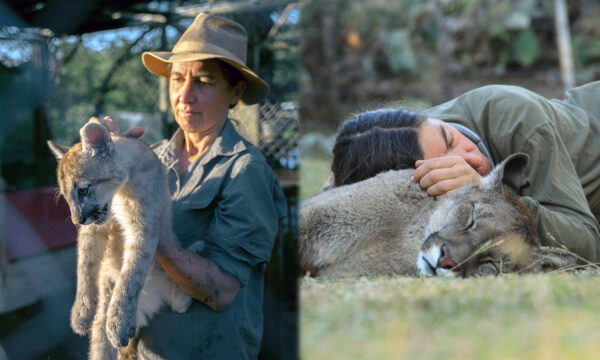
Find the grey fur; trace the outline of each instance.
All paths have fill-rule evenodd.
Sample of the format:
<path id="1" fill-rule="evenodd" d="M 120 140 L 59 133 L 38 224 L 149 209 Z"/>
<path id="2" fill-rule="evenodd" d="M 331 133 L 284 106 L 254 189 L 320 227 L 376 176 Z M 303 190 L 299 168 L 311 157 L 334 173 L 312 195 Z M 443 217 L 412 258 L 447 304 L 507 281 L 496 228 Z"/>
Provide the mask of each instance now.
<path id="1" fill-rule="evenodd" d="M 82 335 L 90 333 L 90 359 L 116 359 L 120 348 L 126 346 L 139 328 L 145 326 L 150 318 L 166 303 L 176 312 L 185 312 L 191 303 L 191 298 L 184 293 L 153 260 L 159 237 L 176 240 L 171 227 L 171 205 L 164 167 L 148 146 L 139 140 L 122 137 L 111 137 L 103 126 L 90 122 L 80 130 L 81 142 L 67 150 L 49 141 L 49 145 L 59 161 L 57 171 L 60 190 L 69 204 L 73 223 L 78 224 L 78 254 L 76 299 L 71 311 L 71 326 L 76 333 Z"/>
<path id="2" fill-rule="evenodd" d="M 575 263 L 575 258 L 566 251 L 555 249 L 548 251 L 540 245 L 527 207 L 511 188 L 519 184 L 527 161 L 527 155 L 516 153 L 500 164 L 478 184 L 468 185 L 452 192 L 443 200 L 434 200 L 411 179 L 413 170 L 389 171 L 357 183 L 325 191 L 303 202 L 300 207 L 299 252 L 301 269 L 316 276 L 329 277 L 345 277 L 365 275 L 417 275 L 470 276 L 515 271 L 538 271 L 545 267 L 565 266 Z"/>

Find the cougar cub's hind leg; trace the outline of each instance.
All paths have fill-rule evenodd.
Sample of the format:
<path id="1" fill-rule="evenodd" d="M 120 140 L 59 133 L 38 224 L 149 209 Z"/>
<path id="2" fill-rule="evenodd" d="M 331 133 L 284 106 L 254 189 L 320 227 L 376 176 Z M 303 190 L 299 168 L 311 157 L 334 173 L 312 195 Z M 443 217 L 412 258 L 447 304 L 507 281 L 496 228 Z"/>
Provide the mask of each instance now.
<path id="1" fill-rule="evenodd" d="M 99 299 L 98 308 L 93 323 L 91 332 L 90 349 L 89 359 L 94 360 L 117 360 L 117 350 L 113 347 L 108 338 L 106 332 L 106 316 L 108 307 L 114 286 L 114 281 L 105 273 L 100 274 L 99 287 Z"/>

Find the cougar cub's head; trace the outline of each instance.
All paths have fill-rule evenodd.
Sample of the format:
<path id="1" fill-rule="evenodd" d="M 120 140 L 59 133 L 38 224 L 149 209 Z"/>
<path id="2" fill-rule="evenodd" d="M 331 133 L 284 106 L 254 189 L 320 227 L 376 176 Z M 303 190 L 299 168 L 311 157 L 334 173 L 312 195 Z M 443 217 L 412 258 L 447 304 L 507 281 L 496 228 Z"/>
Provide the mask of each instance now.
<path id="1" fill-rule="evenodd" d="M 529 210 L 517 194 L 528 159 L 526 154 L 513 154 L 500 164 L 479 183 L 458 189 L 441 201 L 432 214 L 426 232 L 426 239 L 422 246 L 417 262 L 421 274 L 429 276 L 437 275 L 450 277 L 461 276 L 496 275 L 503 272 L 526 271 L 538 271 L 545 267 L 560 267 L 575 263 L 575 258 L 564 250 L 541 248 Z"/>
<path id="2" fill-rule="evenodd" d="M 111 202 L 114 194 L 126 179 L 126 172 L 115 160 L 113 142 L 106 128 L 100 124 L 89 122 L 80 131 L 81 142 L 69 148 L 56 145 L 52 141 L 48 141 L 48 145 L 58 160 L 57 175 L 60 191 L 69 204 L 73 223 L 84 225 L 93 223 L 98 224 L 103 224 L 109 219 Z"/>

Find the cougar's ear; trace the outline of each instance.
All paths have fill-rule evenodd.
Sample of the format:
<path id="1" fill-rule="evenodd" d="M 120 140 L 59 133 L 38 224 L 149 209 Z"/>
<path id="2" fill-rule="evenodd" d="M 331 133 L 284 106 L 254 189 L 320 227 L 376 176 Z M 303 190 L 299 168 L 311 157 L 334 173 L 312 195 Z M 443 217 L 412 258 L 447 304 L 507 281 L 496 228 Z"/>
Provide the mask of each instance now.
<path id="1" fill-rule="evenodd" d="M 56 144 L 51 140 L 48 140 L 47 143 L 49 148 L 52 152 L 58 161 L 60 161 L 64 155 L 69 149 L 68 147 L 60 146 Z"/>
<path id="2" fill-rule="evenodd" d="M 577 256 L 573 253 L 565 249 L 548 247 L 533 247 L 535 262 L 538 264 L 539 270 L 548 270 L 567 269 L 577 264 Z"/>
<path id="3" fill-rule="evenodd" d="M 80 133 L 82 145 L 82 152 L 89 152 L 93 156 L 99 155 L 102 156 L 111 156 L 114 149 L 114 145 L 107 129 L 103 126 L 97 123 L 89 122 L 80 129 Z"/>
<path id="4" fill-rule="evenodd" d="M 495 189 L 502 190 L 502 183 L 508 186 L 518 193 L 522 185 L 524 173 L 529 159 L 529 155 L 522 153 L 516 153 L 509 156 L 494 168 L 492 172 L 482 179 L 482 186 L 489 189 Z"/>

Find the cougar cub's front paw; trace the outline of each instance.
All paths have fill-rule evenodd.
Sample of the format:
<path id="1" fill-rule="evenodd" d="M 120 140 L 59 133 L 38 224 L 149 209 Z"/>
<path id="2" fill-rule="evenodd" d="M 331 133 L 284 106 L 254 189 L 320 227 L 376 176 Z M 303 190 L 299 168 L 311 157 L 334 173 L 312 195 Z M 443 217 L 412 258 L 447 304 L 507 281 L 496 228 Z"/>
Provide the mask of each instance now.
<path id="1" fill-rule="evenodd" d="M 93 321 L 95 308 L 92 304 L 87 304 L 80 300 L 76 300 L 71 310 L 71 326 L 74 332 L 79 335 L 85 335 L 89 333 Z"/>
<path id="2" fill-rule="evenodd" d="M 180 287 L 175 284 L 172 284 L 171 292 L 170 297 L 171 308 L 174 312 L 181 313 L 185 313 L 192 304 L 193 299 L 184 292 Z"/>
<path id="3" fill-rule="evenodd" d="M 106 330 L 107 336 L 112 345 L 117 348 L 127 346 L 130 338 L 134 337 L 136 332 L 135 311 L 131 312 L 122 311 L 123 309 L 116 310 L 109 307 L 108 318 L 107 317 Z M 117 309 L 117 306 L 113 307 Z"/>

